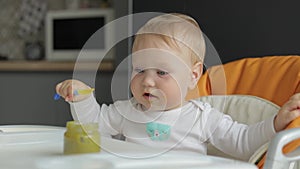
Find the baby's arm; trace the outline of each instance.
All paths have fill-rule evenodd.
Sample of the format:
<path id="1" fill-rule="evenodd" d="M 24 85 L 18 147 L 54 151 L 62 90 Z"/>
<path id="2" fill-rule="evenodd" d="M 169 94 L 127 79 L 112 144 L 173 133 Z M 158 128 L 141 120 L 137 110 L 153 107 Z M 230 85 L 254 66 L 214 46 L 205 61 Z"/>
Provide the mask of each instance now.
<path id="1" fill-rule="evenodd" d="M 72 102 L 76 102 L 81 101 L 86 99 L 91 95 L 76 95 L 76 96 L 72 93 L 74 93 L 74 90 L 87 89 L 91 89 L 91 87 L 90 87 L 84 83 L 78 80 L 70 79 L 68 80 L 66 80 L 56 85 L 56 92 L 66 100 L 64 101 Z"/>
<path id="2" fill-rule="evenodd" d="M 72 116 L 75 121 L 79 121 L 82 123 L 87 123 L 94 122 L 99 123 L 99 127 L 102 136 L 107 136 L 114 135 L 118 134 L 119 128 L 123 118 L 117 110 L 114 104 L 108 106 L 104 104 L 100 106 L 96 100 L 96 98 L 91 94 L 78 95 L 74 95 L 74 90 L 91 89 L 89 86 L 78 80 L 70 79 L 62 82 L 56 85 L 56 92 L 61 96 L 68 102 L 69 102 Z M 124 108 L 119 108 L 122 109 Z"/>
<path id="3" fill-rule="evenodd" d="M 291 97 L 289 101 L 284 104 L 279 111 L 274 121 L 274 127 L 276 131 L 277 132 L 278 132 L 282 130 L 292 121 L 299 116 L 300 116 L 300 93 L 297 93 Z"/>
<path id="4" fill-rule="evenodd" d="M 86 99 L 81 101 L 75 102 L 69 102 L 72 116 L 75 121 L 78 121 L 82 123 L 98 123 L 99 125 L 99 129 L 101 136 L 104 136 L 109 137 L 112 135 L 120 134 L 123 118 L 123 117 L 119 110 L 122 110 L 127 111 L 126 106 L 130 102 L 123 103 L 124 106 L 118 108 L 117 109 L 115 104 L 110 104 L 108 105 L 104 104 L 100 105 L 94 96 L 91 96 Z"/>
<path id="5" fill-rule="evenodd" d="M 248 160 L 255 151 L 262 145 L 269 141 L 275 134 L 273 126 L 274 120 L 274 116 L 266 119 L 266 120 L 251 125 L 247 125 L 233 121 L 231 117 L 222 113 L 215 109 L 213 109 L 207 113 L 203 113 L 204 119 L 206 119 L 205 116 L 207 117 L 207 121 L 206 125 L 202 131 L 207 132 L 206 138 L 208 138 L 211 143 L 217 148 L 225 153 L 235 157 L 242 160 Z"/>
<path id="6" fill-rule="evenodd" d="M 275 117 L 269 118 L 261 122 L 248 126 L 234 122 L 232 119 L 224 115 L 218 118 L 218 124 L 215 130 L 210 130 L 214 133 L 210 139 L 211 143 L 224 152 L 233 156 L 240 158 L 244 160 L 248 159 L 260 146 L 268 141 L 273 137 L 275 133 L 282 130 L 293 120 L 300 115 L 300 93 L 292 96 L 288 102 L 282 106 L 278 113 Z M 211 111 L 207 117 L 212 118 L 214 114 L 218 115 L 217 111 Z M 212 120 L 208 119 L 208 121 L 213 121 L 215 122 L 210 124 L 215 124 L 216 120 Z"/>

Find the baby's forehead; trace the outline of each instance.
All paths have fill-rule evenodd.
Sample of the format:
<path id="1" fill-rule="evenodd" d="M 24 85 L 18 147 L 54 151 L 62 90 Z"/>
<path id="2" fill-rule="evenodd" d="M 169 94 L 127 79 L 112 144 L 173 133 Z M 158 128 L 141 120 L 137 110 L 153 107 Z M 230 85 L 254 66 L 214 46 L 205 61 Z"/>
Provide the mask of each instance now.
<path id="1" fill-rule="evenodd" d="M 181 67 L 187 67 L 188 65 L 184 59 L 176 53 L 170 51 L 170 50 L 155 48 L 149 48 L 141 50 L 132 53 L 132 64 L 134 67 L 138 67 L 146 69 L 147 68 L 159 68 L 157 69 L 170 68 L 175 69 Z"/>

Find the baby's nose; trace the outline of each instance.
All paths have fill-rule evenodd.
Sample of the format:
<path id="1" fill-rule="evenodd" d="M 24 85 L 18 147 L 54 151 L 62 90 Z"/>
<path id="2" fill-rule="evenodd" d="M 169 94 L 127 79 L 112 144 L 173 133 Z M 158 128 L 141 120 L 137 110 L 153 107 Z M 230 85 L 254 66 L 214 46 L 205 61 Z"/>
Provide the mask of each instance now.
<path id="1" fill-rule="evenodd" d="M 144 77 L 142 83 L 144 86 L 155 86 L 155 77 L 156 73 L 151 71 L 147 71 L 144 73 Z"/>

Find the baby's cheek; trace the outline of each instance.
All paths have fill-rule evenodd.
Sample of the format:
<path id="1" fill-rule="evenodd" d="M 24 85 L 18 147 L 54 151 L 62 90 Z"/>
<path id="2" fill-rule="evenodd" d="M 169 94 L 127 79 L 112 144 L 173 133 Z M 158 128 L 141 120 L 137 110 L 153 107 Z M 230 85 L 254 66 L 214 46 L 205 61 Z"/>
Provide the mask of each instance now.
<path id="1" fill-rule="evenodd" d="M 180 104 L 181 101 L 183 97 L 181 91 L 182 90 L 178 87 L 172 89 L 170 89 L 168 94 L 167 101 L 168 105 L 173 106 Z"/>
<path id="2" fill-rule="evenodd" d="M 134 79 L 131 79 L 130 85 L 130 89 L 132 93 L 136 93 L 138 86 L 138 82 L 136 78 L 132 78 Z"/>

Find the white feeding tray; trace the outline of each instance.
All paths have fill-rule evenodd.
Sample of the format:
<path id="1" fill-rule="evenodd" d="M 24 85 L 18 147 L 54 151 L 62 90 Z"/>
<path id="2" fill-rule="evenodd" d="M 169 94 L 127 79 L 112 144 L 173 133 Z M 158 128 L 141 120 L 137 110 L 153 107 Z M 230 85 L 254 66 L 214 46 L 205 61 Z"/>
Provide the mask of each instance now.
<path id="1" fill-rule="evenodd" d="M 4 126 L 0 126 L 0 131 L 2 132 L 9 133 L 13 133 L 30 132 L 47 131 L 55 131 L 65 129 L 62 127 L 53 126 L 37 125 L 2 125 Z"/>
<path id="2" fill-rule="evenodd" d="M 63 155 L 63 134 L 66 128 L 39 126 L 0 126 L 0 128 L 3 132 L 0 133 L 0 164 L 1 168 L 14 169 L 103 169 L 176 169 L 184 169 L 182 168 L 198 169 L 202 168 L 209 169 L 256 169 L 254 165 L 248 163 L 232 160 L 197 154 L 185 154 L 172 152 L 162 153 L 162 151 L 134 144 L 108 138 L 101 138 L 101 146 L 102 150 L 100 153 L 96 153 L 72 155 Z"/>

